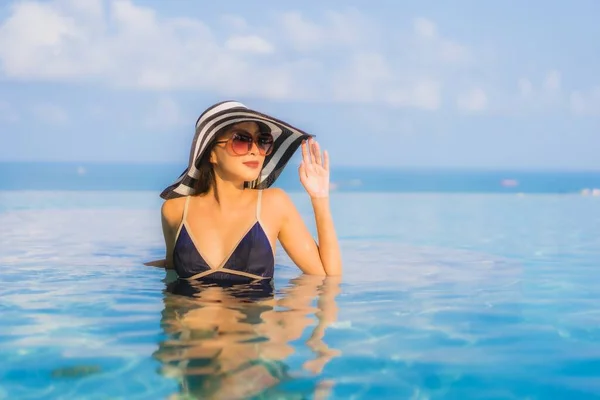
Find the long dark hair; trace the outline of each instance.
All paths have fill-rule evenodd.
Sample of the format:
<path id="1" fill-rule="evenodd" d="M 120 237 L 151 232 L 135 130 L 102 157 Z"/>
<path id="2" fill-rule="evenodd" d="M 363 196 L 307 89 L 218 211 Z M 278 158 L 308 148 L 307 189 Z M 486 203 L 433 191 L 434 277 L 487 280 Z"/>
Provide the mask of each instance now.
<path id="1" fill-rule="evenodd" d="M 196 190 L 198 195 L 203 195 L 207 194 L 214 185 L 216 185 L 216 181 L 215 174 L 212 163 L 210 161 L 211 154 L 216 144 L 216 140 L 213 140 L 207 147 L 197 166 L 199 173 L 194 189 Z M 217 192 L 215 189 L 214 194 L 217 201 L 219 201 Z M 214 135 L 217 137 L 219 135 Z"/>
<path id="2" fill-rule="evenodd" d="M 232 125 L 227 125 L 216 132 L 212 140 L 208 144 L 204 153 L 196 166 L 199 172 L 198 178 L 194 187 L 198 195 L 204 195 L 208 193 L 210 189 L 216 186 L 216 179 L 213 165 L 210 161 L 211 154 L 216 145 L 216 142 L 220 140 L 225 135 Z M 216 200 L 219 204 L 219 199 L 217 189 L 213 191 Z"/>

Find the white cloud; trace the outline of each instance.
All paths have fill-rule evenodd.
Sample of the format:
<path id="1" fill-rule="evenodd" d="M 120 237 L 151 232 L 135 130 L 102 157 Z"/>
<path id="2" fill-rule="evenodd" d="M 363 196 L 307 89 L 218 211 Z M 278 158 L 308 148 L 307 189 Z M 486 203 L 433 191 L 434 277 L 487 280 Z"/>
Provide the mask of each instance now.
<path id="1" fill-rule="evenodd" d="M 333 46 L 351 47 L 362 44 L 369 43 L 375 33 L 372 26 L 362 13 L 355 9 L 349 9 L 342 12 L 336 12 L 330 11 L 324 14 L 324 18 L 320 23 L 307 20 L 299 11 L 286 12 L 279 16 L 276 30 L 277 34 L 281 35 L 291 43 L 293 49 L 300 52 L 314 51 Z"/>
<path id="2" fill-rule="evenodd" d="M 295 50 L 302 51 L 309 50 L 321 45 L 324 34 L 324 30 L 319 26 L 307 20 L 298 12 L 289 12 L 283 14 L 281 17 L 282 34 L 287 36 Z"/>
<path id="3" fill-rule="evenodd" d="M 432 78 L 415 76 L 415 78 L 407 79 L 394 68 L 383 55 L 376 52 L 364 52 L 353 56 L 347 67 L 339 72 L 333 79 L 333 91 L 334 99 L 341 102 L 364 103 L 375 103 L 384 104 L 394 107 L 411 107 L 432 110 L 438 109 L 441 104 L 441 84 Z"/>
<path id="4" fill-rule="evenodd" d="M 427 18 L 418 17 L 413 20 L 413 29 L 416 36 L 418 48 L 416 50 L 422 53 L 422 57 L 426 60 L 431 59 L 432 62 L 446 62 L 456 64 L 463 64 L 471 61 L 472 55 L 467 47 L 457 42 L 439 35 L 437 27 L 435 23 Z"/>
<path id="5" fill-rule="evenodd" d="M 198 19 L 159 16 L 152 8 L 135 5 L 129 0 L 87 1 L 55 0 L 46 2 L 31 1 L 14 3 L 10 16 L 0 23 L 0 64 L 2 72 L 8 79 L 100 83 L 111 86 L 160 91 L 164 90 L 189 89 L 208 91 L 226 97 L 248 96 L 275 99 L 376 103 L 399 107 L 414 107 L 430 110 L 441 108 L 443 83 L 453 77 L 449 65 L 458 68 L 474 58 L 467 46 L 441 36 L 434 21 L 423 18 L 414 19 L 414 33 L 402 43 L 402 52 L 397 51 L 399 44 L 389 40 L 389 33 L 354 8 L 337 11 L 329 11 L 310 19 L 298 12 L 280 13 L 257 26 L 236 15 L 224 15 L 211 26 Z M 177 122 L 176 105 L 164 99 L 159 114 L 165 120 L 156 126 L 169 126 Z M 407 63 L 406 53 L 412 58 Z"/>
<path id="6" fill-rule="evenodd" d="M 439 45 L 439 53 L 442 60 L 447 62 L 456 63 L 466 62 L 470 61 L 471 56 L 468 49 L 464 46 L 456 42 L 449 40 L 442 39 Z"/>
<path id="7" fill-rule="evenodd" d="M 414 19 L 413 23 L 413 27 L 416 34 L 423 37 L 428 38 L 433 38 L 437 36 L 437 29 L 435 23 L 425 18 L 419 17 Z"/>
<path id="8" fill-rule="evenodd" d="M 554 70 L 547 72 L 543 85 L 545 90 L 551 92 L 555 92 L 560 90 L 561 82 L 561 76 L 559 71 Z"/>
<path id="9" fill-rule="evenodd" d="M 533 92 L 533 86 L 530 80 L 525 78 L 521 78 L 520 80 L 519 78 L 518 84 L 519 94 L 523 97 L 529 97 Z"/>
<path id="10" fill-rule="evenodd" d="M 543 75 L 518 79 L 516 89 L 472 88 L 473 82 L 469 75 L 480 60 L 477 51 L 445 35 L 442 27 L 426 17 L 413 18 L 410 35 L 402 37 L 371 20 L 357 9 L 347 8 L 309 17 L 297 11 L 284 12 L 264 18 L 260 24 L 249 23 L 242 15 L 226 14 L 212 21 L 180 17 L 163 17 L 152 8 L 135 5 L 131 0 L 62 0 L 38 1 L 30 0 L 13 3 L 6 18 L 0 21 L 0 74 L 9 79 L 107 84 L 111 86 L 150 90 L 192 89 L 212 92 L 225 97 L 249 96 L 276 99 L 349 102 L 435 110 L 442 107 L 442 98 L 454 98 L 458 109 L 473 111 L 495 109 L 541 110 L 568 105 L 573 113 L 580 115 L 600 113 L 599 89 L 571 92 L 564 87 L 561 72 L 551 69 Z M 181 109 L 171 98 L 165 96 L 158 102 L 150 126 L 169 127 L 180 123 Z M 70 117 L 60 107 L 46 104 L 34 107 L 34 113 L 48 123 L 66 123 Z M 0 102 L 0 121 L 16 121 L 19 117 L 10 104 Z"/>
<path id="11" fill-rule="evenodd" d="M 550 110 L 555 110 L 564 109 L 568 102 L 562 89 L 561 72 L 557 70 L 548 70 L 545 74 L 539 75 L 534 79 L 529 77 L 523 76 L 516 81 L 516 87 L 517 93 L 513 92 L 508 92 L 504 94 L 506 104 L 504 108 L 510 112 L 547 112 Z"/>
<path id="12" fill-rule="evenodd" d="M 538 85 L 538 91 L 536 91 L 535 86 L 531 79 L 523 77 L 518 80 L 517 82 L 519 94 L 522 98 L 527 98 L 536 103 L 549 103 L 550 98 L 547 96 L 550 94 L 554 96 L 553 99 L 556 99 L 555 95 L 559 93 L 561 89 L 561 73 L 557 70 L 549 70 Z"/>
<path id="13" fill-rule="evenodd" d="M 165 129 L 184 124 L 189 124 L 190 120 L 185 117 L 180 107 L 176 101 L 169 97 L 163 97 L 159 99 L 151 110 L 146 119 L 145 124 L 149 129 Z"/>
<path id="14" fill-rule="evenodd" d="M 248 36 L 235 36 L 228 39 L 225 43 L 225 47 L 230 50 L 242 52 L 261 54 L 269 54 L 274 52 L 274 48 L 272 44 L 260 37 L 255 35 Z"/>
<path id="15" fill-rule="evenodd" d="M 488 99 L 485 91 L 481 88 L 477 87 L 459 95 L 457 98 L 457 105 L 459 109 L 472 112 L 481 111 L 485 110 L 488 104 Z"/>
<path id="16" fill-rule="evenodd" d="M 387 96 L 387 101 L 391 104 L 397 107 L 414 107 L 429 110 L 437 110 L 441 105 L 441 84 L 435 80 L 427 79 L 423 79 L 418 81 L 417 81 L 409 88 L 402 90 L 403 89 L 390 90 Z"/>
<path id="17" fill-rule="evenodd" d="M 93 27 L 83 28 L 91 9 L 82 14 L 78 20 L 62 11 L 59 3 L 53 4 L 49 3 L 21 2 L 14 5 L 12 14 L 0 27 L 0 57 L 5 76 L 17 78 L 73 78 L 77 76 L 93 73 L 99 68 L 95 63 L 104 61 L 93 49 L 84 49 L 89 42 L 89 32 Z M 80 6 L 74 12 L 82 12 Z M 73 62 L 73 58 L 77 58 L 77 62 Z"/>
<path id="18" fill-rule="evenodd" d="M 264 38 L 251 34 L 220 40 L 212 29 L 200 20 L 185 18 L 166 18 L 158 16 L 151 8 L 137 6 L 127 0 L 111 0 L 106 12 L 94 5 L 84 9 L 81 2 L 68 1 L 15 3 L 10 15 L 0 26 L 0 64 L 5 77 L 22 80 L 71 81 L 79 79 L 94 82 L 105 82 L 113 86 L 156 90 L 173 89 L 204 89 L 228 96 L 250 95 L 271 98 L 304 98 L 315 91 L 297 78 L 304 72 L 310 72 L 309 61 L 301 59 L 274 62 L 269 56 L 274 50 L 273 45 Z M 252 51 L 254 58 L 249 58 L 244 54 Z M 275 36 L 279 31 L 273 30 Z"/>
<path id="19" fill-rule="evenodd" d="M 588 91 L 573 91 L 570 96 L 570 107 L 572 112 L 577 115 L 600 115 L 600 85 Z"/>
<path id="20" fill-rule="evenodd" d="M 351 59 L 346 68 L 333 78 L 334 82 L 334 99 L 341 101 L 372 102 L 377 101 L 385 87 L 386 83 L 389 82 L 393 74 L 387 60 L 381 54 L 374 52 L 364 52 L 366 53 L 355 54 Z"/>
<path id="21" fill-rule="evenodd" d="M 33 107 L 33 112 L 37 118 L 47 123 L 55 125 L 61 125 L 67 123 L 69 119 L 69 116 L 65 109 L 55 104 L 43 103 L 45 104 L 39 104 Z"/>

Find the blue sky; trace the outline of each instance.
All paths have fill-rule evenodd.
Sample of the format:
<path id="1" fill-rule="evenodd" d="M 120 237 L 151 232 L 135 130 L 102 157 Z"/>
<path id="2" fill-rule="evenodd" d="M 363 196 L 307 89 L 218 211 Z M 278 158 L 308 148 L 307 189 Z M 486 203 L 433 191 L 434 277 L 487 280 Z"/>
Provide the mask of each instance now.
<path id="1" fill-rule="evenodd" d="M 3 1 L 0 6 L 0 161 L 149 162 L 186 164 L 196 116 L 211 104 L 226 99 L 239 99 L 249 106 L 285 119 L 315 135 L 332 156 L 332 165 L 560 169 L 600 169 L 600 3 L 594 0 L 566 1 L 368 1 L 288 2 L 274 1 L 236 2 L 93 0 L 52 0 L 48 1 Z"/>

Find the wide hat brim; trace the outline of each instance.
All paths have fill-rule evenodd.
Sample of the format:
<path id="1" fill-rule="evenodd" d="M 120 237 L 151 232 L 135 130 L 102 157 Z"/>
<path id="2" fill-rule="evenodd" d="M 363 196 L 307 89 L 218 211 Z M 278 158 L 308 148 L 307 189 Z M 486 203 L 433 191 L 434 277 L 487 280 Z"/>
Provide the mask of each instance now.
<path id="1" fill-rule="evenodd" d="M 214 105 L 207 109 L 197 120 L 195 134 L 192 144 L 187 168 L 183 172 L 176 181 L 161 192 L 160 197 L 166 200 L 169 199 L 197 194 L 195 189 L 199 176 L 199 163 L 204 153 L 219 131 L 230 125 L 242 122 L 252 121 L 256 122 L 273 135 L 274 141 L 273 151 L 265 159 L 264 166 L 258 179 L 247 183 L 248 188 L 263 189 L 270 187 L 276 180 L 295 152 L 304 140 L 314 136 L 278 119 L 260 112 L 250 109 L 238 101 L 225 101 Z"/>

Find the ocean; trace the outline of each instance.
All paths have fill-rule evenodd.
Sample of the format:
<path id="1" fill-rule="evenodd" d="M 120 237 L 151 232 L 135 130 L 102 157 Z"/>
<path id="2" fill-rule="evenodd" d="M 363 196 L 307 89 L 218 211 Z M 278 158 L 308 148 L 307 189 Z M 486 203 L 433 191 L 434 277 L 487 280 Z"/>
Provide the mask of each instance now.
<path id="1" fill-rule="evenodd" d="M 272 292 L 251 288 L 244 292 L 214 287 L 178 289 L 170 274 L 142 263 L 163 256 L 158 192 L 181 172 L 182 166 L 24 163 L 0 163 L 0 292 L 0 399 L 235 399 L 600 399 L 600 282 L 600 197 L 592 193 L 600 184 L 599 172 L 574 172 L 358 169 L 342 168 L 332 171 L 332 209 L 343 253 L 344 275 L 342 279 L 303 276 L 279 246 L 275 279 Z M 313 235 L 315 228 L 309 200 L 298 185 L 295 168 L 288 168 L 277 183 L 289 191 Z"/>
<path id="2" fill-rule="evenodd" d="M 428 169 L 422 168 L 384 168 L 332 167 L 331 176 L 332 187 L 335 191 L 350 192 L 408 192 L 461 193 L 580 193 L 585 190 L 600 189 L 600 171 L 531 171 L 509 170 L 486 170 L 451 168 Z M 0 162 L 0 190 L 90 190 L 159 191 L 174 181 L 183 171 L 186 165 L 163 164 L 128 164 Z M 295 163 L 290 162 L 276 182 L 277 186 L 289 191 L 303 191 L 298 179 Z"/>

